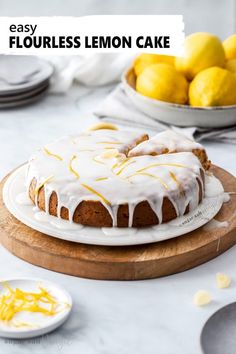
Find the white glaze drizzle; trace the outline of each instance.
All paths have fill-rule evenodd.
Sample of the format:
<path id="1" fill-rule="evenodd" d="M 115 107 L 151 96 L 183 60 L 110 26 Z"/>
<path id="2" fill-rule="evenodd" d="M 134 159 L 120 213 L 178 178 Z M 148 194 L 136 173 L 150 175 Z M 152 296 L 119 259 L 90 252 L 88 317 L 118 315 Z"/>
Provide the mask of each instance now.
<path id="1" fill-rule="evenodd" d="M 202 145 L 194 141 L 189 139 L 185 136 L 175 132 L 171 130 L 166 130 L 166 131 L 159 133 L 147 140 L 141 143 L 136 147 L 129 152 L 129 156 L 137 156 L 141 154 L 146 155 L 155 153 L 156 154 L 163 154 L 167 149 L 169 153 L 174 152 L 189 152 L 195 149 L 203 150 L 204 149 Z"/>
<path id="2" fill-rule="evenodd" d="M 82 134 L 75 137 L 66 137 L 48 145 L 36 153 L 30 161 L 27 177 L 27 190 L 32 180 L 36 179 L 37 183 L 36 188 L 42 184 L 50 176 L 54 176 L 44 184 L 45 204 L 46 214 L 49 214 L 49 202 L 53 190 L 57 195 L 57 214 L 59 218 L 62 205 L 69 210 L 69 221 L 72 222 L 76 207 L 84 200 L 100 201 L 109 213 L 112 219 L 113 226 L 117 226 L 117 213 L 119 205 L 128 204 L 129 214 L 128 224 L 131 228 L 133 221 L 133 215 L 136 205 L 143 201 L 148 201 L 161 224 L 162 220 L 162 209 L 163 199 L 167 196 L 175 208 L 177 216 L 183 215 L 188 204 L 190 211 L 196 208 L 199 202 L 199 187 L 197 180 L 203 185 L 200 173 L 202 166 L 196 156 L 191 152 L 182 152 L 164 155 L 154 156 L 147 155 L 128 158 L 122 153 L 129 149 L 133 150 L 142 145 L 134 146 L 143 137 L 132 132 L 124 131 L 100 130 Z M 109 149 L 114 149 L 114 145 L 120 154 L 109 158 L 103 158 L 103 153 Z M 170 175 L 170 170 L 174 175 L 177 181 L 182 186 L 181 190 Z M 143 169 L 148 172 L 150 176 L 138 172 Z M 58 158 L 48 154 L 44 151 L 53 152 Z M 85 183 L 91 190 L 83 187 Z M 37 194 L 35 200 L 37 204 Z"/>
<path id="3" fill-rule="evenodd" d="M 221 222 L 215 219 L 210 220 L 207 224 L 203 226 L 203 230 L 208 231 L 210 231 L 216 229 L 223 228 L 227 228 L 229 225 L 227 221 L 225 221 Z"/>

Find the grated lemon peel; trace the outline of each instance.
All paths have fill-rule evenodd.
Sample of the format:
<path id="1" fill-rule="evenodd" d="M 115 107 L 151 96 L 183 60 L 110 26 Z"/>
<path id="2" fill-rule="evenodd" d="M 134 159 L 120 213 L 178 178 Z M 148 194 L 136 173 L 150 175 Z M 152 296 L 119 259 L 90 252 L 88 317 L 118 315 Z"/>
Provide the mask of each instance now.
<path id="1" fill-rule="evenodd" d="M 54 177 L 54 175 L 51 175 L 49 176 L 41 183 L 35 188 L 34 193 L 37 197 L 38 194 L 40 189 Z"/>
<path id="2" fill-rule="evenodd" d="M 74 174 L 77 179 L 81 178 L 80 177 L 80 175 L 74 170 L 72 166 L 72 162 L 76 159 L 77 159 L 77 156 L 75 155 L 73 155 L 70 160 L 69 167 L 70 172 Z"/>
<path id="3" fill-rule="evenodd" d="M 7 282 L 1 282 L 2 285 L 7 291 L 0 296 L 0 320 L 13 326 L 17 328 L 24 327 L 31 327 L 36 325 L 34 324 L 15 320 L 14 316 L 23 311 L 34 313 L 40 313 L 46 316 L 53 316 L 59 313 L 66 308 L 71 306 L 66 303 L 62 304 L 66 306 L 58 309 L 59 304 L 55 298 L 51 295 L 47 289 L 41 286 L 38 286 L 39 292 L 28 292 L 23 290 L 19 288 L 12 289 Z"/>
<path id="4" fill-rule="evenodd" d="M 170 163 L 166 164 L 162 163 L 154 163 L 152 164 L 151 164 L 141 169 L 137 170 L 137 172 L 142 172 L 150 168 L 160 166 L 167 166 L 182 168 L 187 168 L 187 166 L 180 164 L 174 164 Z"/>
<path id="5" fill-rule="evenodd" d="M 197 306 L 204 306 L 208 304 L 212 301 L 211 296 L 209 292 L 205 290 L 198 290 L 195 294 L 193 300 L 194 304 Z"/>
<path id="6" fill-rule="evenodd" d="M 106 180 L 109 178 L 107 177 L 98 177 L 100 178 L 96 178 L 95 181 L 101 181 Z"/>
<path id="7" fill-rule="evenodd" d="M 118 130 L 117 126 L 116 126 L 111 123 L 106 122 L 102 122 L 97 124 L 96 124 L 89 127 L 88 129 L 89 131 L 93 131 L 105 129 L 112 130 Z"/>
<path id="8" fill-rule="evenodd" d="M 166 189 L 168 190 L 169 188 L 167 184 L 161 177 L 157 176 L 154 175 L 149 173 L 143 172 L 138 172 L 136 173 L 135 173 L 127 177 L 127 179 L 134 177 L 132 176 L 137 176 L 142 175 L 146 176 L 159 180 L 160 182 L 165 188 Z"/>

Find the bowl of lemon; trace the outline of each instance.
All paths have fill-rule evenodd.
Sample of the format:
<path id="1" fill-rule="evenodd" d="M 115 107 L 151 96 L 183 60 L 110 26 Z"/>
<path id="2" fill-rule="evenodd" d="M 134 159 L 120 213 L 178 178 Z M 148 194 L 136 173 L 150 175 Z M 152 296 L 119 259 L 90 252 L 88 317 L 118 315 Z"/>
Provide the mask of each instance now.
<path id="1" fill-rule="evenodd" d="M 141 111 L 151 117 L 160 121 L 178 126 L 196 126 L 206 128 L 228 127 L 236 124 L 236 34 L 232 35 L 223 42 L 217 36 L 207 33 L 199 32 L 190 35 L 185 39 L 183 57 L 177 57 L 154 54 L 141 54 L 133 61 L 133 66 L 124 73 L 122 80 L 124 87 L 126 93 L 136 107 Z"/>

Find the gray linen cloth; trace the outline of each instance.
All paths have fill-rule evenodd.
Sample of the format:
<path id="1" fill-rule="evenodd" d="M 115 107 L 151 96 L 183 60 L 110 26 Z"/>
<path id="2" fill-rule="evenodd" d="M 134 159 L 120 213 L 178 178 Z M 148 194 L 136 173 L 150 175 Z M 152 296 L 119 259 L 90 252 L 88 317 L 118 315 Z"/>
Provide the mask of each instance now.
<path id="1" fill-rule="evenodd" d="M 94 112 L 95 115 L 101 119 L 123 126 L 138 128 L 153 132 L 158 132 L 167 129 L 167 128 L 172 129 L 198 141 L 206 139 L 221 141 L 226 141 L 230 143 L 236 143 L 236 125 L 231 127 L 215 129 L 209 129 L 194 127 L 189 127 L 183 128 L 169 125 L 159 121 L 143 113 L 136 108 L 127 96 L 121 84 L 120 83 L 107 97 Z"/>

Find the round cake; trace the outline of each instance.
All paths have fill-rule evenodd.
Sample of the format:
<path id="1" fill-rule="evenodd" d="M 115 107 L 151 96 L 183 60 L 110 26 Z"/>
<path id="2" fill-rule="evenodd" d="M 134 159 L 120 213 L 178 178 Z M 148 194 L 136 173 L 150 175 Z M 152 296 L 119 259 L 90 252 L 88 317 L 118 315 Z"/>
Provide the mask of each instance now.
<path id="1" fill-rule="evenodd" d="M 28 169 L 26 179 L 26 185 L 29 196 L 38 208 L 51 215 L 73 222 L 96 227 L 144 227 L 164 223 L 187 213 L 195 209 L 204 197 L 204 181 L 205 171 L 210 165 L 204 148 L 199 144 L 171 131 L 160 133 L 149 139 L 148 135 L 129 131 L 115 130 L 115 127 L 107 126 L 112 129 L 96 129 L 74 136 L 64 137 L 44 147 L 35 153 L 28 163 Z"/>

